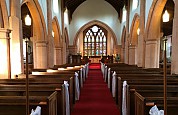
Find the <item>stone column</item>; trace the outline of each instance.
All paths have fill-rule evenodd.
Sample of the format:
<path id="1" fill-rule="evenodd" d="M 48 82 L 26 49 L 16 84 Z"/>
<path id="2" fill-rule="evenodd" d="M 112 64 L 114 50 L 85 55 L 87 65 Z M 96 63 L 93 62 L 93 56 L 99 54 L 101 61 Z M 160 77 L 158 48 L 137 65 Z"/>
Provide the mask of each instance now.
<path id="1" fill-rule="evenodd" d="M 22 28 L 21 24 L 22 26 L 21 15 L 21 11 L 20 0 L 11 0 L 10 6 L 11 12 L 9 19 L 9 24 L 10 28 L 14 31 L 11 32 L 11 50 L 10 48 L 11 52 L 11 75 L 13 79 L 14 77 L 14 76 L 22 73 L 23 71 L 23 56 L 22 39 Z"/>
<path id="2" fill-rule="evenodd" d="M 125 56 L 125 47 L 122 47 L 121 50 L 121 62 L 124 62 Z"/>
<path id="3" fill-rule="evenodd" d="M 124 58 L 124 63 L 129 64 L 129 42 L 127 40 L 125 43 L 125 52 L 124 57 L 125 59 Z"/>
<path id="4" fill-rule="evenodd" d="M 129 32 L 129 25 L 130 11 L 130 2 L 128 2 L 128 6 L 126 6 L 127 11 L 126 24 L 126 36 L 125 49 L 125 57 L 124 55 L 125 59 L 124 60 L 127 65 L 129 62 L 129 35 L 130 37 Z"/>
<path id="5" fill-rule="evenodd" d="M 10 30 L 0 28 L 0 54 L 1 52 L 0 60 L 1 58 L 0 67 L 0 79 L 6 79 L 11 78 L 11 73 L 10 58 L 10 40 L 9 36 Z"/>
<path id="6" fill-rule="evenodd" d="M 144 67 L 145 63 L 145 41 L 144 37 L 145 25 L 145 3 L 146 5 L 145 0 L 140 0 L 140 24 L 139 22 L 140 33 L 138 37 L 138 55 L 139 53 L 138 58 L 138 65 L 137 63 L 138 67 Z"/>
<path id="7" fill-rule="evenodd" d="M 136 65 L 137 63 L 137 56 L 136 53 L 137 55 L 137 50 L 135 45 L 130 45 L 129 48 L 129 65 Z"/>
<path id="8" fill-rule="evenodd" d="M 178 48 L 178 37 L 177 39 L 178 33 L 178 1 L 176 0 L 174 0 L 175 5 L 174 10 L 174 15 L 173 24 L 173 28 L 172 43 L 172 54 L 171 58 L 172 56 L 171 67 L 171 73 L 176 74 L 178 74 L 178 52 L 177 54 Z"/>
<path id="9" fill-rule="evenodd" d="M 66 57 L 66 51 L 67 53 L 66 47 L 66 43 L 64 39 L 66 38 L 63 38 L 62 43 L 63 43 L 62 52 L 62 57 L 63 55 L 62 60 L 62 64 L 66 64 L 66 60 L 67 62 Z"/>
<path id="10" fill-rule="evenodd" d="M 36 67 L 34 68 L 43 69 L 47 69 L 48 68 L 47 63 L 47 55 L 48 57 L 47 52 L 47 42 L 45 41 L 40 41 L 36 42 L 36 58 L 35 56 L 36 60 Z"/>
<path id="11" fill-rule="evenodd" d="M 57 65 L 61 65 L 62 63 L 62 48 L 60 47 L 55 47 L 54 50 L 54 64 Z"/>
<path id="12" fill-rule="evenodd" d="M 146 41 L 146 48 L 145 63 L 145 68 L 158 68 L 159 66 L 159 49 L 158 51 L 159 47 L 159 39 L 157 40 L 152 40 L 154 39 Z"/>
<path id="13" fill-rule="evenodd" d="M 47 21 L 48 35 L 48 67 L 53 67 L 54 63 L 54 38 L 52 36 L 52 14 L 51 10 L 52 12 L 51 6 L 51 2 L 53 1 L 49 0 L 46 0 L 47 4 Z"/>

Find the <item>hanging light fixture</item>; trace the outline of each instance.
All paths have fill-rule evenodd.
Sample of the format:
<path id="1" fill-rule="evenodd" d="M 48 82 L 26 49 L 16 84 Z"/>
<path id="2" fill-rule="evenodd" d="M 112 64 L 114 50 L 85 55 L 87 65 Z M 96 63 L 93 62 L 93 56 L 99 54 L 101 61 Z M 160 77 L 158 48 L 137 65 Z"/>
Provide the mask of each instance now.
<path id="1" fill-rule="evenodd" d="M 140 33 L 140 28 L 138 28 L 137 31 L 137 35 L 141 34 Z"/>
<path id="2" fill-rule="evenodd" d="M 165 10 L 165 11 L 162 18 L 163 18 L 163 22 L 168 22 L 169 20 L 169 14 L 167 10 Z"/>
<path id="3" fill-rule="evenodd" d="M 54 37 L 54 31 L 52 29 L 52 37 Z"/>
<path id="4" fill-rule="evenodd" d="M 31 19 L 29 15 L 27 14 L 25 18 L 25 25 L 30 26 L 31 26 Z"/>

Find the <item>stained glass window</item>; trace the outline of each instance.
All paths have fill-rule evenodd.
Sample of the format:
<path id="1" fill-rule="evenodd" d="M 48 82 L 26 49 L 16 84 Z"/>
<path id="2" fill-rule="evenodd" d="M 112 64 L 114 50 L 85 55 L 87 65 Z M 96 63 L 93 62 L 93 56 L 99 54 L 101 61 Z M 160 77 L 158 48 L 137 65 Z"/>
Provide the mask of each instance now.
<path id="1" fill-rule="evenodd" d="M 83 34 L 84 35 L 83 39 L 84 38 L 83 42 L 84 41 L 83 45 L 84 49 L 84 56 L 106 56 L 107 54 L 107 31 L 103 28 L 97 25 L 94 25 L 90 27 L 85 30 Z"/>

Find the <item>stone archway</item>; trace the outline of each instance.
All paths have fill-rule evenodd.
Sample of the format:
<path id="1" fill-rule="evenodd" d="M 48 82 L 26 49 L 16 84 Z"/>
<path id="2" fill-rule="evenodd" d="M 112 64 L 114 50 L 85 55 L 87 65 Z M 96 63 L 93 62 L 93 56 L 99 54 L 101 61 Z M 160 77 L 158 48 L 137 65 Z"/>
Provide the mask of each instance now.
<path id="1" fill-rule="evenodd" d="M 1 0 L 0 3 L 2 13 L 2 17 L 3 21 L 2 19 L 3 25 L 2 27 L 5 28 L 9 28 L 9 23 L 8 25 L 9 22 L 7 9 L 6 2 L 5 0 Z"/>
<path id="2" fill-rule="evenodd" d="M 159 66 L 159 60 L 160 44 L 160 37 L 162 36 L 160 28 L 161 21 L 162 15 L 163 10 L 167 1 L 168 0 L 154 0 L 150 9 L 148 16 L 145 33 L 146 42 L 145 65 L 146 68 L 158 68 Z"/>
<path id="3" fill-rule="evenodd" d="M 67 61 L 69 53 L 69 40 L 68 31 L 66 27 L 64 30 L 64 37 L 62 41 L 62 50 L 63 58 L 63 62 L 61 63 L 65 64 Z"/>
<path id="4" fill-rule="evenodd" d="M 76 47 L 77 47 L 78 40 L 80 40 L 80 50 L 82 53 L 83 56 L 83 39 L 80 38 L 83 38 L 83 31 L 87 28 L 93 25 L 97 25 L 102 27 L 106 29 L 108 32 L 108 39 L 109 39 L 107 43 L 107 47 L 108 47 L 107 51 L 108 55 L 116 54 L 118 50 L 117 47 L 118 49 L 117 44 L 117 40 L 116 36 L 111 28 L 106 24 L 102 22 L 97 20 L 92 20 L 94 21 L 91 21 L 81 27 L 76 34 L 73 42 L 75 48 Z M 77 53 L 76 51 L 75 53 Z"/>
<path id="5" fill-rule="evenodd" d="M 137 13 L 133 16 L 135 17 L 133 18 L 131 27 L 130 32 L 129 47 L 129 64 L 132 65 L 136 65 L 137 63 L 137 55 L 138 41 L 138 36 L 137 31 L 139 27 L 139 18 L 140 18 L 138 14 Z"/>
<path id="6" fill-rule="evenodd" d="M 57 17 L 55 16 L 52 21 L 52 29 L 54 33 L 54 37 L 53 35 L 54 41 L 54 64 L 57 65 L 63 64 L 62 63 L 62 43 L 60 27 L 58 21 Z"/>
<path id="7" fill-rule="evenodd" d="M 1 61 L 0 68 L 0 78 L 2 79 L 6 79 L 11 78 L 11 70 L 10 55 L 10 39 L 9 34 L 11 31 L 10 32 L 9 27 L 8 25 L 9 21 L 7 13 L 6 1 L 5 0 L 1 0 L 0 3 L 0 50 L 1 54 L 0 63 Z"/>
<path id="8" fill-rule="evenodd" d="M 122 32 L 121 43 L 121 62 L 125 62 L 126 52 L 125 54 L 126 41 L 127 41 L 126 38 L 126 29 L 124 25 Z"/>
<path id="9" fill-rule="evenodd" d="M 24 2 L 27 6 L 31 14 L 33 22 L 33 37 L 32 35 L 33 43 L 33 51 L 34 49 L 33 54 L 34 64 L 34 68 L 47 68 L 48 63 L 47 60 L 48 60 L 47 57 L 47 36 L 45 20 L 43 15 L 42 10 L 39 3 L 37 2 L 39 1 L 33 0 L 24 0 L 22 4 L 23 6 Z"/>

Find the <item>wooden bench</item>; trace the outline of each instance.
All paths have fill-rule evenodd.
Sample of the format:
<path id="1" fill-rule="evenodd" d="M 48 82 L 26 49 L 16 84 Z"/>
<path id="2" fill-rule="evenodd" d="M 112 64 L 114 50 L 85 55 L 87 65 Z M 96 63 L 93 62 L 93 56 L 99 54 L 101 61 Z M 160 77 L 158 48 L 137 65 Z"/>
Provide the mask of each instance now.
<path id="1" fill-rule="evenodd" d="M 160 96 L 158 97 L 146 96 L 142 95 L 142 93 L 135 92 L 135 115 L 149 115 L 149 110 L 150 110 L 152 106 L 157 105 L 159 109 L 163 109 L 164 107 L 164 98 Z M 178 97 L 167 97 L 167 111 L 168 115 L 175 115 L 178 111 Z M 153 91 L 152 93 L 154 93 Z"/>
<path id="2" fill-rule="evenodd" d="M 134 95 L 135 91 L 136 91 L 143 94 L 143 95 L 148 96 L 148 95 L 150 96 L 157 97 L 161 97 L 165 94 L 164 93 L 163 85 L 128 85 L 127 90 L 127 103 L 126 101 L 127 105 L 128 113 L 135 113 L 135 109 L 134 111 L 135 106 L 135 102 Z M 168 85 L 167 88 L 167 96 L 170 97 L 177 97 L 178 95 L 178 85 Z"/>
<path id="3" fill-rule="evenodd" d="M 31 93 L 29 94 L 32 94 L 37 95 L 38 93 L 32 93 L 35 92 L 39 92 L 39 96 L 40 95 L 44 94 L 49 93 L 52 91 L 57 91 L 58 93 L 58 105 L 59 109 L 58 109 L 60 113 L 62 112 L 66 112 L 63 110 L 65 110 L 64 99 L 65 101 L 64 92 L 64 85 L 63 87 L 64 80 L 56 78 L 57 79 L 48 78 L 50 79 L 40 79 L 36 78 L 38 79 L 30 79 L 29 82 L 29 90 Z M 7 94 L 12 95 L 16 94 L 17 95 L 23 95 L 21 94 L 25 93 L 25 79 L 1 79 L 0 82 L 0 91 L 4 92 L 1 94 L 0 95 Z M 70 104 L 72 110 L 73 105 L 73 101 L 71 95 L 70 96 Z M 72 93 L 73 87 L 70 88 L 69 93 L 73 94 Z M 71 81 L 68 83 L 73 82 L 71 77 Z M 5 93 L 6 89 L 8 93 Z M 62 114 L 65 115 L 64 113 Z"/>
<path id="4" fill-rule="evenodd" d="M 24 96 L 0 96 L 0 114 L 5 115 L 25 115 L 26 111 L 26 97 Z M 40 106 L 41 108 L 41 114 L 44 115 L 57 115 L 57 93 L 55 90 L 51 95 L 45 96 L 30 96 L 29 99 L 30 110 L 36 108 L 36 106 Z"/>

